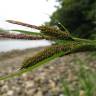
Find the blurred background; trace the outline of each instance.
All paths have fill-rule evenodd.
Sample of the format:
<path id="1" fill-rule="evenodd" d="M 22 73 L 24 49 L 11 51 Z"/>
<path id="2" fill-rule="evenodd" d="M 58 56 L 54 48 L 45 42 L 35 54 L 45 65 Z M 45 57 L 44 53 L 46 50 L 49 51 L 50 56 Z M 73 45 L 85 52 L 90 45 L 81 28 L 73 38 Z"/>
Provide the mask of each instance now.
<path id="1" fill-rule="evenodd" d="M 69 29 L 71 33 L 75 36 L 83 38 L 92 38 L 90 39 L 96 38 L 95 35 L 96 37 L 96 0 L 57 0 L 58 3 L 59 1 L 60 6 L 59 4 L 59 8 L 57 5 L 57 10 L 54 12 L 53 13 L 51 17 L 51 20 L 50 24 L 54 24 L 54 19 L 56 19 Z"/>

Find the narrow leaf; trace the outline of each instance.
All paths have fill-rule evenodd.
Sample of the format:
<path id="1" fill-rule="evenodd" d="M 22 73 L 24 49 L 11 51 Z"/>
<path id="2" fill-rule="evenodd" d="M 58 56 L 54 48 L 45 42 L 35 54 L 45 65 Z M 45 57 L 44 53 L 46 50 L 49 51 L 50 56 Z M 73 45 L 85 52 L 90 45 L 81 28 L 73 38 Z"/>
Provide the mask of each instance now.
<path id="1" fill-rule="evenodd" d="M 21 33 L 31 35 L 40 35 L 41 33 L 34 32 L 23 30 L 22 30 L 15 29 L 10 31 L 14 31 L 19 32 Z"/>

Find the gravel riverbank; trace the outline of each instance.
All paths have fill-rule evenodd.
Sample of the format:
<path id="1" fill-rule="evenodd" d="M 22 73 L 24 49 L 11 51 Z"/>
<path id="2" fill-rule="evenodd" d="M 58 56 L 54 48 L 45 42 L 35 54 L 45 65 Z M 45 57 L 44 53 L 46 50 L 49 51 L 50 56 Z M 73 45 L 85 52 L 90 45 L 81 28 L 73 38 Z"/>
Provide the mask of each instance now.
<path id="1" fill-rule="evenodd" d="M 37 69 L 32 71 L 32 72 L 25 73 L 21 76 L 19 77 L 15 77 L 8 80 L 0 81 L 0 96 L 64 96 L 63 94 L 63 90 L 61 80 L 62 76 L 64 78 L 66 78 L 70 81 L 75 82 L 76 76 L 75 77 L 75 72 L 78 68 L 80 66 L 76 65 L 76 61 L 75 63 L 77 57 L 81 59 L 83 61 L 89 66 L 94 70 L 96 69 L 96 58 L 90 58 L 90 54 L 88 53 L 77 53 L 79 54 L 75 54 L 59 58 L 53 60 L 45 65 L 44 65 Z M 34 54 L 43 48 L 36 48 L 34 49 L 28 49 L 20 51 L 21 50 L 17 50 L 5 53 L 0 53 L 0 76 L 6 74 L 13 72 L 18 69 L 21 65 L 24 58 L 32 56 L 32 54 Z"/>

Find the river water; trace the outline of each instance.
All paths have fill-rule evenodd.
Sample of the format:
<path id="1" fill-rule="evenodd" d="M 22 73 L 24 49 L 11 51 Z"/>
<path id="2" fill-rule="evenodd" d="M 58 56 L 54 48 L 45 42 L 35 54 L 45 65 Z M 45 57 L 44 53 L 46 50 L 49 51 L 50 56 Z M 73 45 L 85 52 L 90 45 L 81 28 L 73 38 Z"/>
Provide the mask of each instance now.
<path id="1" fill-rule="evenodd" d="M 0 40 L 0 52 L 5 52 L 17 49 L 22 49 L 33 48 L 45 46 L 51 45 L 51 42 L 50 41 L 42 40 Z"/>

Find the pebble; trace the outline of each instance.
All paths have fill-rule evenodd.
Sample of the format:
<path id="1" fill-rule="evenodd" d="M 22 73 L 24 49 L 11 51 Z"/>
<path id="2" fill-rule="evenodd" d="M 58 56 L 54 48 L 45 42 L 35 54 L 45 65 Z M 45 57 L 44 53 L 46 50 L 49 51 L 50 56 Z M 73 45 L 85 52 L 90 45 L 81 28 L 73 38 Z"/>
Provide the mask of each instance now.
<path id="1" fill-rule="evenodd" d="M 9 88 L 8 85 L 3 85 L 1 89 L 1 92 L 5 92 L 4 93 L 8 91 Z"/>
<path id="2" fill-rule="evenodd" d="M 14 92 L 11 90 L 10 89 L 7 93 L 7 96 L 13 96 Z"/>
<path id="3" fill-rule="evenodd" d="M 70 60 L 69 58 L 68 60 L 69 56 L 64 59 L 63 56 L 59 61 L 59 59 L 55 61 L 53 61 L 50 63 L 46 65 L 41 67 L 41 68 L 28 73 L 24 73 L 22 76 L 14 78 L 13 80 L 13 78 L 9 80 L 4 81 L 0 81 L 0 96 L 66 96 L 63 93 L 62 85 L 61 83 L 61 79 L 62 77 L 66 78 L 67 81 L 73 83 L 70 85 L 72 88 L 78 83 L 76 83 L 77 78 L 74 73 L 75 71 L 77 72 L 79 68 L 76 64 L 76 66 L 74 66 L 73 60 L 74 61 L 72 56 Z M 14 68 L 9 68 L 8 66 L 8 70 L 6 67 L 6 70 L 1 71 L 0 69 L 0 74 L 4 73 L 7 74 L 13 72 L 14 72 L 15 68 L 14 70 L 15 66 Z M 84 96 L 84 93 L 81 89 L 80 94 L 80 96 Z M 65 64 L 65 60 L 67 60 L 66 62 Z M 73 67 L 77 67 L 75 68 Z"/>
<path id="4" fill-rule="evenodd" d="M 26 81 L 25 84 L 26 88 L 32 88 L 34 86 L 34 82 L 32 81 Z"/>

